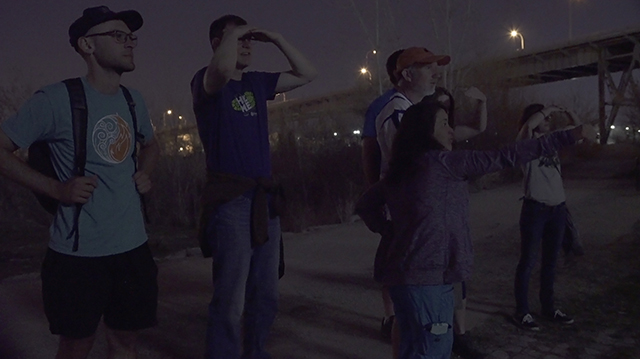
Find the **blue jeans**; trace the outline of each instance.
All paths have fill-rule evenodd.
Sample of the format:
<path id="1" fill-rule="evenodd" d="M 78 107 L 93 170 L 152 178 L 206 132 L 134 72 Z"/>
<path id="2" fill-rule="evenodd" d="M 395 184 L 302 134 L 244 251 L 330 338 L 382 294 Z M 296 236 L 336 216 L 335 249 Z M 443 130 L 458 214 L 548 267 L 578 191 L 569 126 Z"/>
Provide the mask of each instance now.
<path id="1" fill-rule="evenodd" d="M 450 359 L 453 340 L 453 321 L 454 289 L 452 285 L 419 286 L 399 285 L 388 288 L 393 302 L 397 322 L 399 326 L 401 339 L 399 359 Z M 443 334 L 434 334 L 437 330 L 438 324 L 444 324 Z"/>
<path id="2" fill-rule="evenodd" d="M 521 315 L 529 313 L 528 293 L 530 277 L 537 260 L 541 247 L 542 247 L 540 279 L 540 301 L 543 314 L 552 314 L 554 310 L 554 292 L 555 270 L 558 255 L 564 235 L 567 211 L 564 203 L 554 206 L 549 206 L 539 202 L 525 199 L 522 206 L 520 221 L 521 243 L 521 256 L 516 270 L 515 283 L 516 314 Z"/>
<path id="3" fill-rule="evenodd" d="M 207 235 L 213 251 L 213 297 L 209 305 L 209 312 L 206 342 L 206 358 L 227 359 L 266 359 L 271 357 L 264 349 L 267 337 L 277 313 L 278 292 L 277 288 L 278 278 L 280 230 L 279 218 L 270 219 L 268 231 L 269 239 L 265 244 L 251 248 L 250 219 L 251 199 L 241 196 L 219 207 L 211 218 L 207 228 Z M 245 336 L 241 340 L 241 328 Z"/>

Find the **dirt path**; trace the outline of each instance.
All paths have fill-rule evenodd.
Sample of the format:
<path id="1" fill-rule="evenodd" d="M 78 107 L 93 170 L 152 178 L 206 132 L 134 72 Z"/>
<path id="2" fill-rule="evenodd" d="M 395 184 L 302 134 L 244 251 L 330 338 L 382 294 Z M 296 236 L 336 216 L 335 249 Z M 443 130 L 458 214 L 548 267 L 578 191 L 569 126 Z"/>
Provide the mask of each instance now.
<path id="1" fill-rule="evenodd" d="M 471 222 L 475 240 L 475 273 L 469 284 L 470 329 L 480 346 L 494 358 L 640 358 L 640 328 L 638 321 L 640 310 L 635 302 L 640 296 L 640 192 L 635 191 L 631 179 L 608 179 L 595 180 L 571 179 L 566 181 L 568 200 L 587 252 L 572 266 L 562 266 L 557 281 L 557 299 L 563 309 L 575 315 L 576 323 L 571 327 L 559 328 L 544 322 L 539 334 L 522 332 L 506 319 L 514 310 L 512 285 L 519 248 L 518 221 L 521 191 L 519 183 L 471 194 Z M 285 235 L 287 273 L 280 283 L 281 294 L 280 311 L 268 345 L 275 358 L 286 359 L 378 359 L 390 358 L 390 345 L 379 339 L 379 323 L 381 308 L 378 286 L 371 278 L 373 256 L 377 243 L 377 236 L 368 232 L 361 222 L 340 225 L 319 227 L 304 233 Z M 159 261 L 160 277 L 159 326 L 144 332 L 140 341 L 140 358 L 201 358 L 206 320 L 206 307 L 211 295 L 209 260 L 179 254 Z M 49 334 L 41 307 L 38 274 L 29 274 L 0 280 L 0 358 L 30 358 L 51 357 L 57 341 Z M 104 339 L 100 336 L 91 357 L 104 358 Z M 534 311 L 537 311 L 537 280 L 532 280 L 531 296 Z M 15 273 L 15 269 L 6 270 L 6 264 L 27 268 L 22 262 L 2 261 L 6 273 Z M 173 246 L 166 234 L 159 240 L 165 251 Z M 183 233 L 178 241 L 186 241 L 189 236 Z"/>
<path id="2" fill-rule="evenodd" d="M 560 259 L 556 288 L 556 298 L 560 307 L 575 316 L 576 322 L 573 326 L 562 328 L 543 322 L 541 333 L 535 334 L 519 330 L 508 319 L 514 313 L 513 280 L 519 253 L 519 230 L 517 224 L 520 206 L 513 206 L 505 197 L 510 197 L 509 187 L 477 193 L 472 200 L 473 227 L 477 235 L 474 279 L 470 284 L 470 310 L 489 312 L 489 318 L 473 331 L 484 349 L 495 358 L 640 358 L 640 326 L 637 321 L 640 313 L 635 302 L 640 295 L 640 267 L 637 260 L 640 256 L 640 193 L 631 188 L 629 180 L 605 180 L 566 180 L 567 202 L 572 212 L 586 250 L 585 256 L 572 263 Z M 539 311 L 539 303 L 537 299 L 539 271 L 532 275 L 530 295 L 534 313 Z M 510 208 L 485 208 L 485 204 L 497 200 Z"/>

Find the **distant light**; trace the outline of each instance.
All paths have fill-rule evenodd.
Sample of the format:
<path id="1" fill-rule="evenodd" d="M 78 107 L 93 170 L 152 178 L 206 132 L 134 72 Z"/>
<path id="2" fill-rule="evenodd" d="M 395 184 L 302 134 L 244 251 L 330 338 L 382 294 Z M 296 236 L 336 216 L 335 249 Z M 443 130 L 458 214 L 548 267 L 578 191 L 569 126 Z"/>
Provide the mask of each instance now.
<path id="1" fill-rule="evenodd" d="M 183 116 L 178 116 L 178 117 L 181 121 L 183 118 Z"/>
<path id="2" fill-rule="evenodd" d="M 172 114 L 172 110 L 167 110 L 167 114 L 171 115 Z"/>
<path id="3" fill-rule="evenodd" d="M 520 37 L 520 50 L 524 50 L 525 46 L 524 45 L 524 38 L 523 34 L 518 31 L 517 29 L 513 29 L 509 33 L 512 38 Z"/>
<path id="4" fill-rule="evenodd" d="M 357 135 L 361 133 L 360 130 L 355 130 L 354 129 L 353 134 Z"/>
<path id="5" fill-rule="evenodd" d="M 179 150 L 181 152 L 185 149 L 182 147 L 180 147 Z"/>
<path id="6" fill-rule="evenodd" d="M 631 129 L 629 127 L 625 127 L 625 130 L 629 131 L 627 130 Z"/>
<path id="7" fill-rule="evenodd" d="M 377 50 L 374 49 L 372 52 L 373 54 L 377 54 Z"/>
<path id="8" fill-rule="evenodd" d="M 614 130 L 612 129 L 615 129 L 615 127 L 616 126 L 612 125 L 611 124 L 610 129 Z"/>
<path id="9" fill-rule="evenodd" d="M 364 68 L 364 67 L 360 69 L 361 74 L 366 74 L 368 72 L 367 68 Z"/>
<path id="10" fill-rule="evenodd" d="M 336 132 L 334 132 L 334 136 L 338 136 L 338 133 Z"/>

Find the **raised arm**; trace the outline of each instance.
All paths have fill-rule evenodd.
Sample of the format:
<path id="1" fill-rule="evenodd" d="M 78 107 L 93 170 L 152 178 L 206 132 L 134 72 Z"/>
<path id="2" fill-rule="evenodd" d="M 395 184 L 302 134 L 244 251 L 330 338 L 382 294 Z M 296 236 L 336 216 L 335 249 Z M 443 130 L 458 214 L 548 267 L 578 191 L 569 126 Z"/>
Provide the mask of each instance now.
<path id="1" fill-rule="evenodd" d="M 529 139 L 534 138 L 534 131 L 542 122 L 546 120 L 549 115 L 554 112 L 561 111 L 566 111 L 560 107 L 554 106 L 548 106 L 530 116 L 526 123 L 523 125 L 516 138 L 516 142 L 525 139 Z"/>
<path id="2" fill-rule="evenodd" d="M 545 154 L 552 153 L 562 148 L 573 144 L 582 139 L 595 142 L 596 133 L 594 128 L 589 125 L 581 125 L 572 129 L 554 132 L 539 138 L 520 141 L 514 143 L 499 150 L 483 151 L 443 151 L 439 154 L 440 160 L 452 175 L 460 179 L 465 179 L 471 176 L 494 172 L 509 167 L 514 167 L 531 161 Z"/>
<path id="3" fill-rule="evenodd" d="M 219 91 L 237 73 L 238 49 L 238 41 L 253 30 L 256 29 L 247 25 L 234 27 L 224 31 L 222 39 L 213 39 L 220 42 L 214 45 L 215 50 L 204 76 L 204 88 L 207 94 L 212 95 Z"/>
<path id="4" fill-rule="evenodd" d="M 465 91 L 465 95 L 472 101 L 475 102 L 474 118 L 476 122 L 474 127 L 463 125 L 455 126 L 454 131 L 454 139 L 458 142 L 463 141 L 476 136 L 485 131 L 487 126 L 487 111 L 486 96 L 478 89 L 474 87 L 471 87 Z"/>
<path id="5" fill-rule="evenodd" d="M 579 118 L 581 117 L 577 116 L 575 112 L 571 110 L 566 109 L 564 110 L 566 114 L 571 121 L 570 127 L 571 126 L 577 126 L 582 124 L 584 122 Z"/>
<path id="6" fill-rule="evenodd" d="M 303 54 L 287 41 L 284 38 L 281 34 L 259 29 L 254 29 L 251 33 L 252 38 L 256 41 L 271 42 L 282 52 L 287 59 L 291 67 L 289 71 L 282 72 L 277 83 L 275 90 L 277 93 L 284 92 L 297 88 L 310 82 L 317 77 L 317 70 L 307 58 Z"/>

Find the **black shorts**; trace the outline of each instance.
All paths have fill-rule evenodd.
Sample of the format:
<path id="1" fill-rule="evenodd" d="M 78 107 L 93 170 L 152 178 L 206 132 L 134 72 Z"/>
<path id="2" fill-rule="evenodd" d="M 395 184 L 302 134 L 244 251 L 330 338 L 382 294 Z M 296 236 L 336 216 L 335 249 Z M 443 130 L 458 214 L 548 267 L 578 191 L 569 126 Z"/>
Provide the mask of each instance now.
<path id="1" fill-rule="evenodd" d="M 156 322 L 156 316 L 158 292 L 157 279 L 157 267 L 147 243 L 125 253 L 101 257 L 78 257 L 59 253 L 49 249 L 46 254 L 42 267 L 42 292 L 45 313 L 49 321 L 51 333 L 72 338 L 85 338 L 94 334 L 102 316 L 107 327 L 115 330 L 134 331 L 154 326 Z"/>

